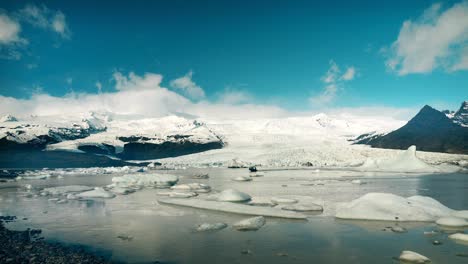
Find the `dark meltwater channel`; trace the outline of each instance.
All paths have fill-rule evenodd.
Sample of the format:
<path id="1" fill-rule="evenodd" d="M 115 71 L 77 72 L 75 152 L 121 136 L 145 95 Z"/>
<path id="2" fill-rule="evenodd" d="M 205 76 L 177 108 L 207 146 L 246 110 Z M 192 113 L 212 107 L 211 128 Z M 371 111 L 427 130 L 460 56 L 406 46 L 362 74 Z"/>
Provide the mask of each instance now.
<path id="1" fill-rule="evenodd" d="M 45 187 L 78 184 L 94 186 L 104 186 L 110 183 L 113 175 L 99 175 L 67 176 L 63 179 L 34 180 L 5 183 L 0 183 L 0 214 L 5 215 L 16 215 L 20 219 L 7 225 L 10 229 L 41 228 L 46 240 L 85 245 L 90 250 L 116 261 L 137 263 L 222 263 L 400 263 L 394 259 L 404 250 L 412 250 L 427 256 L 435 264 L 468 263 L 468 245 L 458 244 L 447 238 L 447 233 L 441 232 L 431 236 L 424 235 L 424 231 L 440 231 L 435 223 L 401 223 L 370 221 L 355 221 L 335 220 L 333 213 L 336 203 L 347 202 L 370 192 L 387 192 L 403 196 L 422 195 L 429 196 L 454 209 L 468 209 L 468 174 L 445 174 L 420 176 L 397 174 L 384 175 L 342 171 L 325 171 L 318 174 L 311 171 L 289 170 L 265 172 L 264 177 L 256 178 L 251 182 L 232 182 L 231 178 L 245 174 L 246 170 L 208 169 L 170 171 L 179 176 L 181 183 L 197 182 L 209 184 L 215 190 L 234 188 L 256 196 L 274 196 L 290 194 L 314 196 L 323 200 L 325 210 L 322 215 L 312 215 L 305 221 L 268 218 L 265 226 L 258 231 L 242 232 L 232 229 L 232 224 L 247 217 L 238 215 L 180 207 L 157 205 L 157 189 L 144 189 L 128 195 L 120 195 L 112 199 L 96 199 L 92 201 L 70 201 L 64 204 L 58 204 L 47 197 L 31 197 L 21 185 L 30 184 L 37 190 Z M 230 226 L 217 232 L 205 233 L 194 232 L 194 226 L 206 222 L 224 222 Z M 209 172 L 209 180 L 194 180 L 187 176 L 197 172 Z M 390 231 L 388 227 L 397 225 L 406 228 L 408 233 L 397 233 Z M 350 179 L 360 179 L 366 184 L 360 185 L 350 184 Z M 321 182 L 313 186 L 303 185 L 307 182 Z M 433 240 L 439 240 L 443 245 L 433 245 Z"/>

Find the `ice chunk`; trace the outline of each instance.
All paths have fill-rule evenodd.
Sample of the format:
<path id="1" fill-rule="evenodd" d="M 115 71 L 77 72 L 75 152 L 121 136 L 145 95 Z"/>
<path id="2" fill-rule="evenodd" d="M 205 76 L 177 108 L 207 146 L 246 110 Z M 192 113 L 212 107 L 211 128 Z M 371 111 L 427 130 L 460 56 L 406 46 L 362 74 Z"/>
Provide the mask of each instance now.
<path id="1" fill-rule="evenodd" d="M 212 223 L 214 224 L 208 223 L 203 223 L 196 226 L 196 231 L 201 232 L 213 231 L 217 231 L 223 229 L 227 227 L 227 224 L 223 223 Z"/>
<path id="2" fill-rule="evenodd" d="M 170 192 L 168 196 L 172 198 L 190 198 L 198 195 L 196 194 L 198 193 L 192 192 Z"/>
<path id="3" fill-rule="evenodd" d="M 347 219 L 374 220 L 395 221 L 427 221 L 431 222 L 441 217 L 446 216 L 451 214 L 453 210 L 444 206 L 437 201 L 429 197 L 417 196 L 406 198 L 387 193 L 369 193 L 348 203 L 338 206 L 336 213 L 336 218 Z"/>
<path id="4" fill-rule="evenodd" d="M 234 189 L 228 189 L 221 192 L 218 197 L 218 201 L 229 202 L 242 202 L 249 201 L 251 198 L 251 196 L 245 193 L 238 191 Z"/>
<path id="5" fill-rule="evenodd" d="M 112 193 L 108 191 L 107 191 L 100 187 L 96 187 L 94 190 L 83 192 L 75 195 L 80 198 L 114 198 L 115 196 L 116 195 Z"/>
<path id="6" fill-rule="evenodd" d="M 323 207 L 319 205 L 315 204 L 295 204 L 291 205 L 283 206 L 281 209 L 285 210 L 301 212 L 314 211 L 323 211 Z"/>
<path id="7" fill-rule="evenodd" d="M 49 195 L 55 195 L 53 196 L 60 195 L 65 195 L 71 193 L 78 193 L 92 190 L 95 188 L 94 187 L 79 185 L 71 185 L 67 186 L 62 186 L 46 188 L 43 189 L 43 192 Z"/>
<path id="8" fill-rule="evenodd" d="M 181 184 L 175 185 L 171 187 L 172 190 L 185 191 L 189 191 L 199 193 L 207 193 L 211 191 L 211 187 L 209 185 L 197 183 L 190 183 L 188 184 Z"/>
<path id="9" fill-rule="evenodd" d="M 239 176 L 234 178 L 231 180 L 236 181 L 241 181 L 239 182 L 248 181 L 252 181 L 252 178 L 245 176 Z"/>
<path id="10" fill-rule="evenodd" d="M 417 264 L 429 263 L 430 261 L 430 259 L 418 253 L 411 251 L 403 251 L 399 257 L 399 260 L 402 261 L 412 263 L 419 263 Z"/>
<path id="11" fill-rule="evenodd" d="M 247 204 L 254 206 L 265 206 L 272 207 L 277 205 L 278 204 L 273 202 L 272 203 L 271 198 L 267 197 L 252 197 L 250 201 Z"/>
<path id="12" fill-rule="evenodd" d="M 456 211 L 452 213 L 453 216 L 461 218 L 468 219 L 468 210 L 462 210 L 460 211 Z"/>
<path id="13" fill-rule="evenodd" d="M 265 218 L 262 216 L 257 216 L 259 217 L 255 217 L 242 220 L 232 225 L 238 230 L 241 231 L 254 231 L 260 229 L 266 222 Z"/>
<path id="14" fill-rule="evenodd" d="M 168 174 L 160 174 L 153 173 L 149 174 L 129 174 L 111 178 L 114 185 L 123 187 L 128 186 L 154 187 L 159 188 L 167 188 L 173 186 L 178 181 L 178 177 L 174 175 Z"/>
<path id="15" fill-rule="evenodd" d="M 468 243 L 468 234 L 460 233 L 455 233 L 457 234 L 453 234 L 448 236 L 449 238 L 454 240 L 463 242 Z"/>
<path id="16" fill-rule="evenodd" d="M 437 220 L 436 223 L 436 224 L 447 227 L 463 227 L 468 226 L 468 221 L 462 218 L 454 217 L 448 216 L 450 217 L 443 217 Z"/>
<path id="17" fill-rule="evenodd" d="M 296 199 L 289 198 L 277 197 L 273 197 L 272 199 L 271 197 L 271 201 L 274 203 L 279 204 L 293 204 L 298 202 L 298 200 Z"/>
<path id="18" fill-rule="evenodd" d="M 176 199 L 166 198 L 158 200 L 159 203 L 166 204 L 182 206 L 190 207 L 194 208 L 224 212 L 237 214 L 262 216 L 295 219 L 306 219 L 305 215 L 296 212 L 290 211 L 285 211 L 278 208 L 264 207 L 259 207 L 236 203 L 222 202 L 212 201 L 197 199 Z"/>
<path id="19" fill-rule="evenodd" d="M 438 167 L 430 165 L 419 159 L 416 155 L 416 146 L 410 146 L 407 150 L 401 153 L 395 157 L 387 159 L 378 159 L 368 158 L 358 169 L 366 171 L 374 171 L 397 172 L 414 172 L 416 173 L 433 172 L 449 171 L 458 170 L 458 168 L 450 167 Z"/>

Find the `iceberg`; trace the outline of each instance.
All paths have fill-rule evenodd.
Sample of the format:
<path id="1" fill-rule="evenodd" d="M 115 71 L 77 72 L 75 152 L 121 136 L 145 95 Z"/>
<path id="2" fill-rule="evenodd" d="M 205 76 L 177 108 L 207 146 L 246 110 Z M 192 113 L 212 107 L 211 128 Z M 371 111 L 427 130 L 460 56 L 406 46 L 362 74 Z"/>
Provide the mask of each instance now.
<path id="1" fill-rule="evenodd" d="M 449 172 L 459 171 L 459 168 L 452 166 L 441 166 L 443 165 L 436 166 L 430 165 L 419 159 L 416 155 L 416 146 L 411 146 L 406 150 L 399 154 L 395 157 L 387 159 L 377 159 L 369 158 L 357 169 L 364 171 L 400 172 L 419 173 Z"/>
<path id="2" fill-rule="evenodd" d="M 112 193 L 107 191 L 100 187 L 96 187 L 94 190 L 83 192 L 76 195 L 77 197 L 82 198 L 114 198 L 115 196 L 116 195 Z"/>
<path id="3" fill-rule="evenodd" d="M 254 231 L 260 229 L 266 222 L 265 218 L 262 216 L 257 216 L 259 217 L 255 217 L 242 220 L 234 224 L 233 223 L 233 227 L 240 231 Z"/>
<path id="4" fill-rule="evenodd" d="M 251 196 L 245 193 L 232 189 L 229 189 L 222 191 L 218 196 L 217 200 L 219 201 L 226 202 L 242 202 L 249 201 L 251 198 Z"/>
<path id="5" fill-rule="evenodd" d="M 178 176 L 173 175 L 169 174 L 159 174 L 155 173 L 147 174 L 140 173 L 136 174 L 127 174 L 122 176 L 112 177 L 112 183 L 113 183 L 110 187 L 116 186 L 125 187 L 137 186 L 142 187 L 167 188 L 171 187 L 178 182 Z"/>
<path id="6" fill-rule="evenodd" d="M 443 217 L 437 220 L 436 223 L 437 224 L 441 226 L 448 227 L 455 227 L 453 228 L 459 227 L 463 227 L 468 226 L 468 221 L 464 220 L 466 219 L 450 216 L 446 216 L 448 217 Z"/>
<path id="7" fill-rule="evenodd" d="M 197 230 L 195 231 L 201 232 L 218 231 L 223 229 L 227 227 L 228 225 L 224 223 L 212 223 L 214 224 L 208 223 L 204 223 L 197 225 L 195 229 Z"/>
<path id="8" fill-rule="evenodd" d="M 67 186 L 63 186 L 46 188 L 45 188 L 41 191 L 47 194 L 55 196 L 62 195 L 66 195 L 70 193 L 78 193 L 92 190 L 95 188 L 94 187 L 79 185 L 71 185 Z"/>
<path id="9" fill-rule="evenodd" d="M 417 264 L 429 263 L 430 261 L 430 259 L 418 253 L 411 251 L 403 251 L 399 257 L 399 260 L 404 262 L 411 263 L 419 263 Z"/>
<path id="10" fill-rule="evenodd" d="M 243 204 L 226 202 L 222 202 L 212 201 L 197 199 L 178 199 L 164 198 L 157 201 L 162 204 L 174 205 L 216 211 L 230 213 L 246 215 L 250 215 L 270 217 L 284 218 L 291 219 L 306 219 L 308 216 L 295 212 L 282 210 L 278 208 L 264 207 L 260 207 Z"/>
<path id="11" fill-rule="evenodd" d="M 447 236 L 451 239 L 462 242 L 467 243 L 468 243 L 468 234 L 461 233 L 457 233 L 455 234 L 454 234 Z"/>
<path id="12" fill-rule="evenodd" d="M 421 221 L 432 222 L 442 217 L 450 215 L 455 211 L 429 197 L 419 196 L 414 196 L 407 198 L 388 193 L 369 193 L 348 203 L 338 206 L 335 217 L 342 219 L 372 220 L 393 221 Z"/>
<path id="13" fill-rule="evenodd" d="M 321 205 L 313 204 L 292 204 L 294 205 L 290 205 L 284 206 L 280 209 L 284 210 L 301 212 L 316 211 L 323 211 L 323 207 Z"/>
<path id="14" fill-rule="evenodd" d="M 197 193 L 207 193 L 211 191 L 211 187 L 209 185 L 197 183 L 189 183 L 187 184 L 181 184 L 175 185 L 171 187 L 172 190 L 183 191 L 189 191 Z"/>

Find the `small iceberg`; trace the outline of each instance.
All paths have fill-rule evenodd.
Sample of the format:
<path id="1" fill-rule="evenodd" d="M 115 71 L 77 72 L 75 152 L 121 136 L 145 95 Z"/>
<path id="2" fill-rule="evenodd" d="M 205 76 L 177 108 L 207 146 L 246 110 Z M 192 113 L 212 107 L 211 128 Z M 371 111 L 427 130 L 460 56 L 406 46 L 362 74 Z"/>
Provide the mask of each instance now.
<path id="1" fill-rule="evenodd" d="M 271 202 L 275 203 L 276 204 L 293 204 L 298 202 L 298 200 L 297 199 L 289 198 L 277 197 L 273 197 L 272 199 L 271 197 Z"/>
<path id="2" fill-rule="evenodd" d="M 468 226 L 468 221 L 464 220 L 466 219 L 450 216 L 446 217 L 443 217 L 437 220 L 436 223 L 437 224 L 441 226 L 448 227 L 452 227 L 456 228 L 459 227 L 463 227 Z"/>
<path id="3" fill-rule="evenodd" d="M 189 191 L 197 193 L 207 193 L 211 191 L 211 187 L 209 185 L 197 183 L 190 183 L 188 184 L 181 184 L 175 185 L 171 187 L 172 190 L 183 191 Z"/>
<path id="4" fill-rule="evenodd" d="M 468 234 L 462 233 L 457 233 L 455 234 L 449 235 L 448 237 L 453 240 L 460 242 L 463 242 L 463 244 L 467 244 L 468 242 Z"/>
<path id="5" fill-rule="evenodd" d="M 387 159 L 377 159 L 369 158 L 357 169 L 364 171 L 391 172 L 423 173 L 446 172 L 454 172 L 460 170 L 460 168 L 455 166 L 446 165 L 442 165 L 436 166 L 428 164 L 421 160 L 416 156 L 416 146 L 411 146 L 405 151 L 404 151 L 395 157 Z"/>
<path id="6" fill-rule="evenodd" d="M 224 223 L 204 223 L 197 225 L 195 229 L 199 232 L 203 232 L 218 231 L 223 229 L 227 227 L 228 225 Z"/>
<path id="7" fill-rule="evenodd" d="M 77 197 L 82 198 L 105 198 L 109 199 L 110 198 L 114 198 L 115 196 L 116 195 L 111 192 L 107 191 L 100 187 L 96 187 L 94 190 L 83 192 L 76 195 Z"/>
<path id="8" fill-rule="evenodd" d="M 251 198 L 251 196 L 245 193 L 238 191 L 234 189 L 229 189 L 222 191 L 218 196 L 217 201 L 228 202 L 245 202 L 250 200 Z"/>
<path id="9" fill-rule="evenodd" d="M 231 180 L 241 182 L 252 181 L 252 178 L 251 177 L 243 176 L 239 176 L 234 178 Z"/>
<path id="10" fill-rule="evenodd" d="M 116 186 L 125 187 L 137 186 L 142 187 L 167 188 L 171 187 L 178 182 L 178 177 L 174 175 L 168 174 L 160 174 L 153 173 L 149 174 L 129 174 L 112 178 L 112 182 L 113 184 L 108 187 Z"/>
<path id="11" fill-rule="evenodd" d="M 62 186 L 46 188 L 43 189 L 42 192 L 49 195 L 55 196 L 62 195 L 66 195 L 70 193 L 78 193 L 92 190 L 95 188 L 93 187 L 81 185 L 70 185 L 68 186 Z"/>
<path id="12" fill-rule="evenodd" d="M 255 217 L 242 220 L 234 224 L 233 223 L 233 227 L 240 231 L 254 231 L 260 229 L 266 222 L 265 218 L 262 216 L 257 216 L 259 217 Z"/>
<path id="13" fill-rule="evenodd" d="M 422 264 L 431 262 L 430 259 L 418 253 L 411 251 L 404 251 L 400 254 L 399 259 L 399 260 L 404 262 L 411 263 L 415 263 Z"/>
<path id="14" fill-rule="evenodd" d="M 442 217 L 451 215 L 454 211 L 438 202 L 438 201 L 429 197 L 421 196 L 414 196 L 407 198 L 388 193 L 369 193 L 348 203 L 343 204 L 337 208 L 336 214 L 336 218 L 345 219 L 368 220 L 397 221 L 421 221 L 432 222 Z"/>

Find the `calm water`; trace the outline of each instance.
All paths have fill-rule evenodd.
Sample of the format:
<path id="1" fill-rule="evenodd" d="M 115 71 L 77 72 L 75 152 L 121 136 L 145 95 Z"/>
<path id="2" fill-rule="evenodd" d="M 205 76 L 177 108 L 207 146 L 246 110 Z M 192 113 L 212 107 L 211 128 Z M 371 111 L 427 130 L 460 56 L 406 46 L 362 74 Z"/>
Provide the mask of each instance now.
<path id="1" fill-rule="evenodd" d="M 181 176 L 181 182 L 201 182 L 209 184 L 216 190 L 235 188 L 255 196 L 306 195 L 322 199 L 325 207 L 324 215 L 312 216 L 306 221 L 267 219 L 267 224 L 256 232 L 240 232 L 229 227 L 216 233 L 196 233 L 192 231 L 196 224 L 207 222 L 224 222 L 230 225 L 246 216 L 235 215 L 194 209 L 157 205 L 156 189 L 145 189 L 129 195 L 107 200 L 84 201 L 71 201 L 66 204 L 57 204 L 46 197 L 28 198 L 25 190 L 17 187 L 27 183 L 38 189 L 48 186 L 79 184 L 102 186 L 109 184 L 112 175 L 67 176 L 63 179 L 53 179 L 0 184 L 0 212 L 5 215 L 15 215 L 21 220 L 9 224 L 10 228 L 22 229 L 26 227 L 41 228 L 46 239 L 68 243 L 86 245 L 98 253 L 117 261 L 140 263 L 159 261 L 166 263 L 399 263 L 393 259 L 403 250 L 413 250 L 429 257 L 433 263 L 468 263 L 468 258 L 455 256 L 460 253 L 468 254 L 468 247 L 449 240 L 446 233 L 433 236 L 422 235 L 424 231 L 439 230 L 434 223 L 407 223 L 398 225 L 408 228 L 408 233 L 400 234 L 381 230 L 397 223 L 366 221 L 349 221 L 335 220 L 332 216 L 335 203 L 348 201 L 369 192 L 389 192 L 404 196 L 427 195 L 454 209 L 468 209 L 468 174 L 429 175 L 424 176 L 368 174 L 342 171 L 326 171 L 319 173 L 311 171 L 277 171 L 265 172 L 265 177 L 255 178 L 253 182 L 232 182 L 231 177 L 248 174 L 246 170 L 209 169 L 204 170 L 183 170 L 170 172 Z M 206 171 L 210 173 L 210 180 L 194 180 L 187 177 L 195 172 Z M 365 185 L 353 185 L 349 181 L 358 178 L 364 181 Z M 444 244 L 437 246 L 431 245 L 435 238 Z M 120 240 L 120 235 L 131 236 L 131 240 Z M 313 186 L 307 186 L 311 183 L 320 183 Z M 250 254 L 243 254 L 247 249 Z M 27 216 L 28 220 L 20 219 Z"/>

